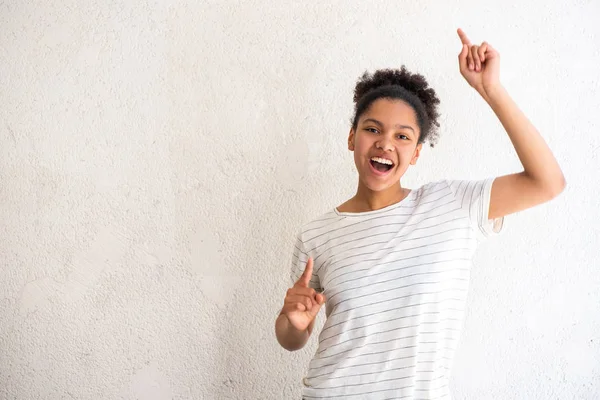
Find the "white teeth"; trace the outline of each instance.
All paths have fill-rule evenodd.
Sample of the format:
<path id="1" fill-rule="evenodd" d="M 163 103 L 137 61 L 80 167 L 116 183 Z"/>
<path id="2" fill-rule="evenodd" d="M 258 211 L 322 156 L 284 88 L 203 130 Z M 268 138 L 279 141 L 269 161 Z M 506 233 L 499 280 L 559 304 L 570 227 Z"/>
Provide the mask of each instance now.
<path id="1" fill-rule="evenodd" d="M 376 157 L 372 157 L 371 160 L 375 161 L 382 164 L 393 165 L 393 162 L 390 160 L 382 158 Z"/>

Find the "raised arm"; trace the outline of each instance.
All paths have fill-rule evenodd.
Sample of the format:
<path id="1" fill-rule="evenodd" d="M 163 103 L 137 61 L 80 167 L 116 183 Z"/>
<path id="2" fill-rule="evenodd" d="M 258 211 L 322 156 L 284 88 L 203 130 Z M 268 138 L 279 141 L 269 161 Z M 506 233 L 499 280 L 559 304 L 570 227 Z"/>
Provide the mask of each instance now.
<path id="1" fill-rule="evenodd" d="M 497 218 L 535 206 L 550 200 L 559 195 L 565 187 L 566 181 L 557 161 L 541 135 L 519 108 L 499 81 L 500 54 L 485 41 L 480 46 L 472 45 L 465 33 L 458 28 L 458 34 L 463 44 L 462 52 L 458 55 L 460 71 L 465 79 L 483 98 L 490 106 L 505 129 L 516 151 L 524 170 L 520 172 L 499 177 L 494 180 L 491 193 L 489 213 L 489 219 Z"/>

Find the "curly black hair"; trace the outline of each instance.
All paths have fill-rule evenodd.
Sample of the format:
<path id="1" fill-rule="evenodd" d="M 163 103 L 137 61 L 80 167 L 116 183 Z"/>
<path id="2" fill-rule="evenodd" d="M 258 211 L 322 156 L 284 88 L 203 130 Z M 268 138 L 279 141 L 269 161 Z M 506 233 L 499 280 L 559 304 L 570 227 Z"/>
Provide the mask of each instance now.
<path id="1" fill-rule="evenodd" d="M 404 65 L 399 69 L 380 69 L 371 74 L 366 71 L 357 82 L 354 92 L 355 111 L 351 126 L 356 130 L 358 121 L 361 116 L 371 105 L 376 100 L 382 98 L 403 100 L 415 110 L 420 131 L 418 143 L 429 142 L 432 148 L 436 144 L 439 134 L 437 128 L 439 127 L 437 106 L 440 102 L 433 88 L 430 87 L 423 75 L 409 72 Z"/>

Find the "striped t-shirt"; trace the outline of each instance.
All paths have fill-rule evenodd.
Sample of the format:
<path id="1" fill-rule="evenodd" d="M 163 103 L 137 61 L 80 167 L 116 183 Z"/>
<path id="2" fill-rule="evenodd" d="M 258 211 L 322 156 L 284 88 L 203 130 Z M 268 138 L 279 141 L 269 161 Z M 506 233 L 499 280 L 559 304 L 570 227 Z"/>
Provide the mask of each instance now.
<path id="1" fill-rule="evenodd" d="M 503 219 L 488 220 L 489 201 L 493 178 L 479 181 L 442 181 L 430 183 L 412 191 L 400 202 L 378 210 L 358 213 L 340 212 L 334 209 L 302 227 L 296 240 L 291 273 L 292 282 L 296 282 L 304 270 L 309 256 L 315 261 L 310 286 L 324 293 L 326 300 L 326 321 L 320 334 L 318 348 L 309 365 L 303 384 L 302 395 L 304 399 L 450 399 L 449 387 L 450 369 L 462 326 L 473 254 L 479 241 L 501 231 Z"/>

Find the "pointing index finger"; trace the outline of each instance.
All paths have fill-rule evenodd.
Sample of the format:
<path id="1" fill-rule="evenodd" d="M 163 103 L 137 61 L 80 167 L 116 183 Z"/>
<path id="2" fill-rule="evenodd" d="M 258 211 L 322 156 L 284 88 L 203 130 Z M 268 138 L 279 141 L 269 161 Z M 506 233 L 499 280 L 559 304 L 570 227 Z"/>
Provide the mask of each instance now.
<path id="1" fill-rule="evenodd" d="M 302 275 L 298 281 L 298 283 L 305 287 L 309 287 L 309 284 L 312 276 L 313 266 L 313 262 L 312 258 L 309 258 L 307 262 L 305 270 Z"/>
<path id="2" fill-rule="evenodd" d="M 462 43 L 468 45 L 470 48 L 471 44 L 471 43 L 466 34 L 461 28 L 458 28 L 457 32 L 460 38 Z"/>

